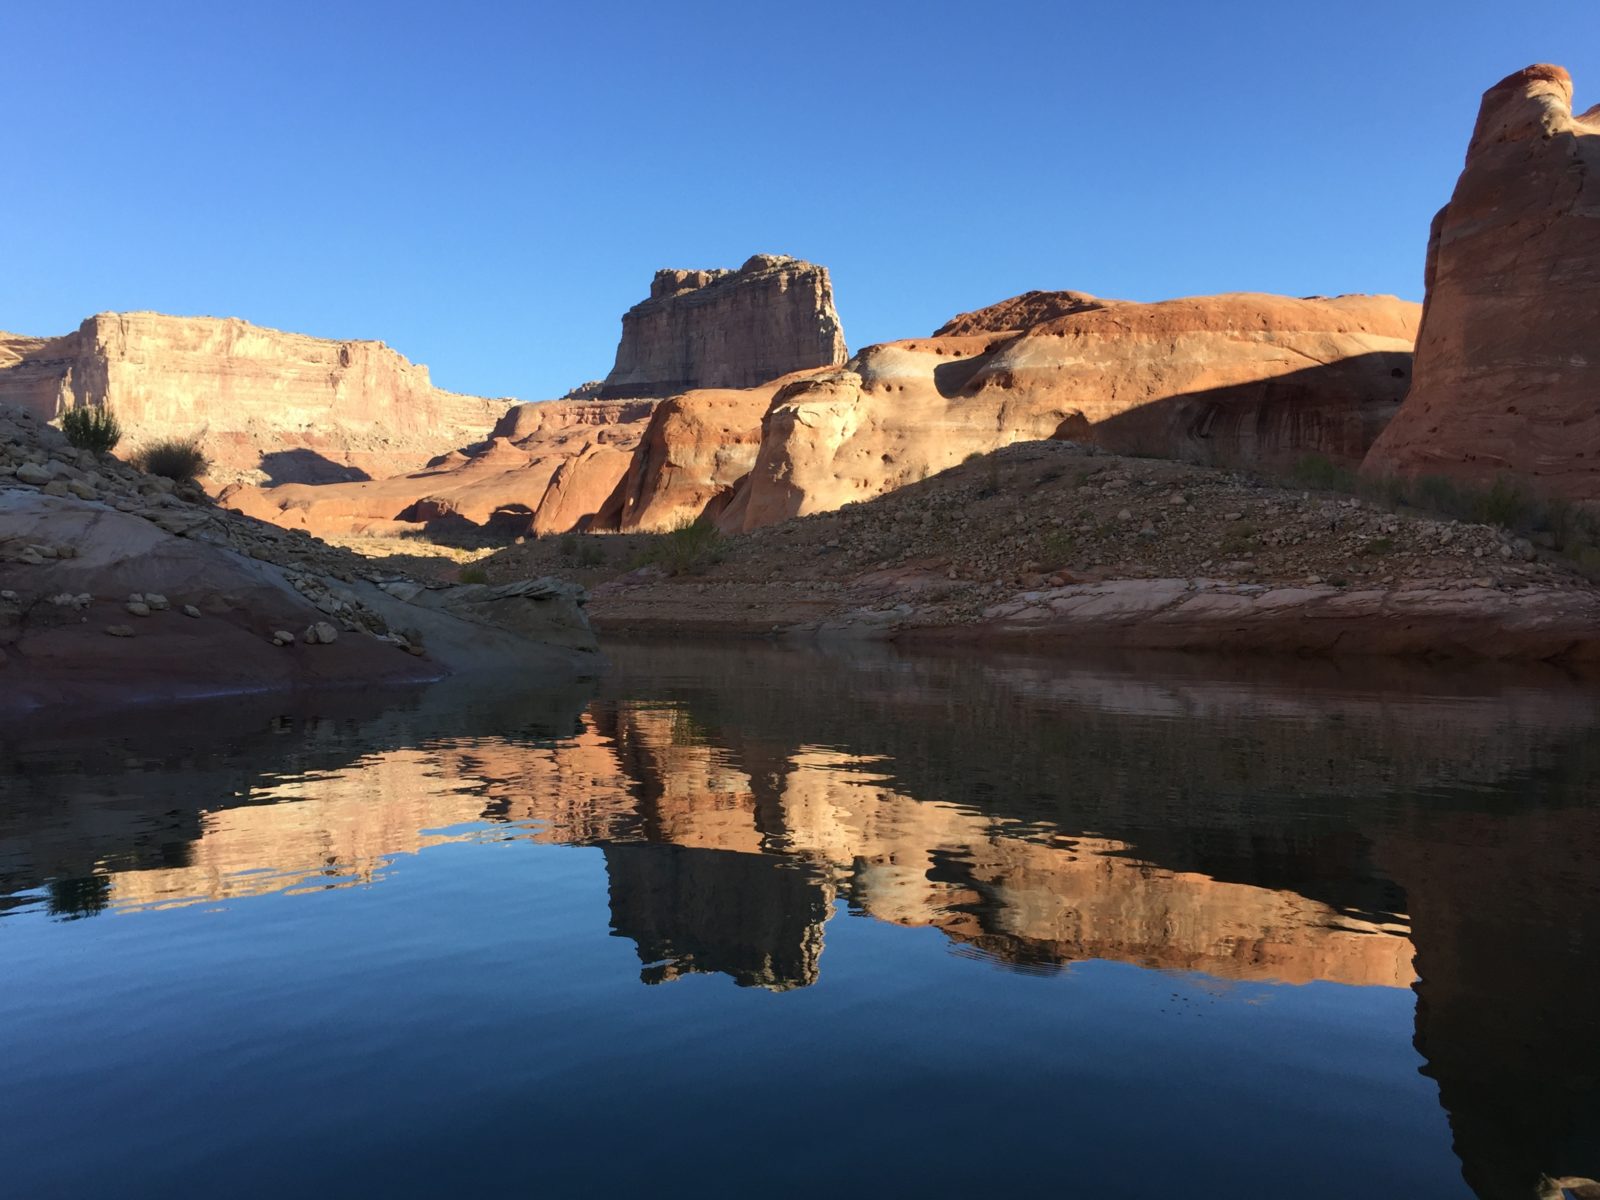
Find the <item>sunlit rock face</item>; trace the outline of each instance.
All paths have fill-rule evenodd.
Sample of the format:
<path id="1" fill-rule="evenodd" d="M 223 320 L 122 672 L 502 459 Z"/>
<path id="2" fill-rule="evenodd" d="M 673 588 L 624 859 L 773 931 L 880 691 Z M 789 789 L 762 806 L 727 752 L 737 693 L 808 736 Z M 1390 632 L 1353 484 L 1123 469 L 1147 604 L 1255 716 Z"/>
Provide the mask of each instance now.
<path id="1" fill-rule="evenodd" d="M 235 486 L 221 493 L 222 503 L 288 528 L 303 528 L 319 536 L 381 534 L 440 526 L 461 528 L 486 527 L 504 535 L 539 534 L 586 527 L 617 488 L 631 463 L 657 401 L 551 401 L 518 405 L 507 411 L 481 441 L 437 456 L 422 469 L 384 479 L 268 487 Z"/>
<path id="2" fill-rule="evenodd" d="M 1417 347 L 1414 384 L 1399 413 L 1373 448 L 1363 470 L 1371 476 L 1445 476 L 1483 487 L 1510 473 L 1535 492 L 1578 500 L 1600 500 L 1600 290 L 1600 105 L 1574 117 L 1572 79 L 1560 66 L 1534 65 L 1506 78 L 1485 93 L 1455 192 L 1433 222 L 1427 253 L 1425 310 Z"/>
<path id="3" fill-rule="evenodd" d="M 628 462 L 624 475 L 601 509 L 592 528 L 609 531 L 663 531 L 704 516 L 717 517 L 733 495 L 734 488 L 752 469 L 760 447 L 762 418 L 784 380 L 749 389 L 707 389 L 690 391 L 660 402 Z"/>
<path id="4" fill-rule="evenodd" d="M 613 368 L 599 390 L 600 398 L 663 397 L 698 388 L 749 388 L 799 370 L 844 363 L 847 353 L 827 268 L 786 256 L 765 254 L 752 257 L 737 270 L 663 270 L 656 273 L 649 298 L 623 314 L 623 333 Z"/>
<path id="5" fill-rule="evenodd" d="M 780 388 L 763 417 L 757 456 L 719 516 L 724 529 L 742 531 L 877 496 L 1013 442 L 1053 438 L 1090 442 L 1112 451 L 1226 465 L 1286 466 L 1311 453 L 1354 467 L 1395 411 L 1408 383 L 1419 306 L 1387 296 L 1290 297 L 1244 294 L 1174 300 L 1151 304 L 1101 300 L 1078 293 L 1032 293 L 952 320 L 938 336 L 869 346 L 841 369 L 811 373 Z"/>
<path id="6" fill-rule="evenodd" d="M 482 438 L 512 403 L 453 393 L 434 387 L 426 367 L 412 363 L 381 342 L 329 340 L 260 327 L 235 318 L 179 317 L 147 312 L 101 313 L 86 319 L 76 332 L 49 340 L 0 335 L 0 401 L 22 405 L 51 420 L 75 405 L 105 405 L 125 426 L 124 452 L 156 439 L 199 437 L 212 463 L 211 478 L 221 484 L 237 480 L 314 482 L 389 475 L 418 468 L 433 457 Z"/>

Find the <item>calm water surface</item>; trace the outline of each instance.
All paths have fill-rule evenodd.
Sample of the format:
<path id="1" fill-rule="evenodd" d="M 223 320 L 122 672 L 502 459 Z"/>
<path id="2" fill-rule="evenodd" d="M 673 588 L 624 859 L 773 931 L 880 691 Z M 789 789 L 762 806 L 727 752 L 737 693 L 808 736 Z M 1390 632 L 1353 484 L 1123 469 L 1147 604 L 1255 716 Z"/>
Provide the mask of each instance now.
<path id="1" fill-rule="evenodd" d="M 16 1197 L 362 1194 L 1034 1195 L 1160 1197 L 1539 1197 L 1549 1178 L 1600 1173 L 1600 690 L 1559 676 L 1148 660 L 1095 665 L 731 646 L 621 646 L 613 675 L 582 690 L 223 703 L 196 711 L 0 733 L 0 1191 Z"/>

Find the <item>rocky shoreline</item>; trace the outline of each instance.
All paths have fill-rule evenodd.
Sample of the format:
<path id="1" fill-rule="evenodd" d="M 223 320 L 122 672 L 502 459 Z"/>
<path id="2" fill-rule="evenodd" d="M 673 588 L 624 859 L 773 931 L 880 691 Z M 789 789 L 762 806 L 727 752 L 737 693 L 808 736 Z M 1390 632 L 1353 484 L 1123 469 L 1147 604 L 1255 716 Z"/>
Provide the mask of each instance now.
<path id="1" fill-rule="evenodd" d="M 629 568 L 627 540 L 609 566 L 583 569 L 564 562 L 559 539 L 533 540 L 487 559 L 489 577 L 547 571 L 581 580 L 593 590 L 589 611 L 600 633 L 737 635 L 972 643 L 1032 643 L 1055 651 L 1108 648 L 1521 660 L 1587 661 L 1600 657 L 1600 591 L 1567 557 L 1491 526 L 1390 510 L 1371 501 L 1165 460 L 1125 458 L 1063 441 L 1017 444 L 876 500 L 720 540 L 705 562 L 675 575 L 657 564 Z M 590 538 L 595 554 L 608 554 L 611 538 Z"/>
<path id="2" fill-rule="evenodd" d="M 515 670 L 555 681 L 596 672 L 596 644 L 582 607 L 583 589 L 553 580 L 462 586 L 415 580 L 346 551 L 217 508 L 196 488 L 138 472 L 129 465 L 72 448 L 61 434 L 22 409 L 0 409 L 0 713 L 184 699 L 295 689 L 411 685 L 474 672 Z"/>

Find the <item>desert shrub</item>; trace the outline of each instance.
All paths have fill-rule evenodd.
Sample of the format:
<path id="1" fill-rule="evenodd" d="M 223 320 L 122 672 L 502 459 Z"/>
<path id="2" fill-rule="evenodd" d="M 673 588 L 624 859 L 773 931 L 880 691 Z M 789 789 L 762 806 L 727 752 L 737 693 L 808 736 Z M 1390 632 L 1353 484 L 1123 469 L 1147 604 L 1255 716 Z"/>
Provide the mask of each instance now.
<path id="1" fill-rule="evenodd" d="M 640 553 L 637 560 L 639 565 L 657 565 L 672 575 L 696 573 L 721 560 L 724 552 L 724 537 L 708 518 L 682 521 L 670 531 L 656 536 Z"/>
<path id="2" fill-rule="evenodd" d="M 1221 553 L 1237 555 L 1255 547 L 1259 533 L 1257 526 L 1253 522 L 1241 521 L 1230 524 L 1219 541 L 1218 548 Z"/>
<path id="3" fill-rule="evenodd" d="M 475 563 L 462 568 L 459 574 L 459 581 L 464 584 L 487 584 L 489 580 L 488 574 L 485 568 Z"/>
<path id="4" fill-rule="evenodd" d="M 578 546 L 578 539 L 576 534 L 568 532 L 560 537 L 557 544 L 558 553 L 564 558 L 570 559 L 576 557 Z"/>
<path id="5" fill-rule="evenodd" d="M 1405 503 L 1408 491 L 1406 482 L 1401 476 L 1389 475 L 1376 478 L 1361 480 L 1358 485 L 1358 493 L 1364 498 L 1383 507 L 1393 510 Z"/>
<path id="6" fill-rule="evenodd" d="M 1512 531 L 1524 532 L 1548 526 L 1553 503 L 1542 503 L 1533 499 L 1517 479 L 1502 474 L 1488 489 L 1475 488 L 1440 476 L 1424 476 L 1411 483 L 1401 480 L 1388 481 L 1398 504 L 1405 504 L 1463 521 L 1497 526 Z M 1562 520 L 1567 516 L 1563 508 Z"/>
<path id="7" fill-rule="evenodd" d="M 998 455 L 992 452 L 985 457 L 983 479 L 977 493 L 978 499 L 985 499 L 998 494 L 1003 490 L 1002 485 Z"/>
<path id="8" fill-rule="evenodd" d="M 151 443 L 138 453 L 134 463 L 141 471 L 181 482 L 193 480 L 206 471 L 210 462 L 196 439 L 171 438 Z"/>
<path id="9" fill-rule="evenodd" d="M 1076 547 L 1076 540 L 1074 535 L 1063 530 L 1054 530 L 1044 538 L 1041 548 L 1041 558 L 1044 565 L 1052 569 L 1066 565 L 1073 559 Z"/>
<path id="10" fill-rule="evenodd" d="M 1406 499 L 1418 507 L 1425 508 L 1460 519 L 1466 518 L 1470 510 L 1470 503 L 1456 484 L 1443 476 L 1424 476 L 1416 480 Z"/>
<path id="11" fill-rule="evenodd" d="M 1523 530 L 1531 527 L 1535 519 L 1535 506 L 1519 484 L 1508 476 L 1498 477 L 1488 490 L 1474 499 L 1478 519 L 1483 523 L 1498 525 L 1510 530 Z"/>
<path id="12" fill-rule="evenodd" d="M 1387 555 L 1394 550 L 1394 540 L 1389 537 L 1379 537 L 1369 542 L 1362 548 L 1361 553 L 1373 556 Z"/>
<path id="13" fill-rule="evenodd" d="M 1292 480 L 1300 486 L 1311 489 L 1336 491 L 1349 493 L 1355 491 L 1356 481 L 1354 473 L 1349 469 L 1335 463 L 1324 455 L 1314 453 L 1303 456 L 1295 463 L 1291 471 Z"/>
<path id="14" fill-rule="evenodd" d="M 606 554 L 604 548 L 596 539 L 590 538 L 581 539 L 577 548 L 577 564 L 581 567 L 595 567 L 603 565 L 606 561 Z"/>
<path id="15" fill-rule="evenodd" d="M 83 406 L 70 409 L 61 417 L 61 428 L 69 443 L 75 448 L 99 454 L 109 453 L 121 439 L 121 427 L 115 416 L 107 409 L 97 406 Z"/>

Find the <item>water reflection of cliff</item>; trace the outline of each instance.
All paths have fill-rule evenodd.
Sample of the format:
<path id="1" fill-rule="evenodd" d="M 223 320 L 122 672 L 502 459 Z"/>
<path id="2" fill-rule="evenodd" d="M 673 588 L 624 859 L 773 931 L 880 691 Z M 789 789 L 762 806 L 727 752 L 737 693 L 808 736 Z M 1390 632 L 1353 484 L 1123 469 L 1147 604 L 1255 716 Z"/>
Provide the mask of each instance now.
<path id="1" fill-rule="evenodd" d="M 614 932 L 634 941 L 647 983 L 702 971 L 781 991 L 817 980 L 829 921 L 840 911 L 941 931 L 961 952 L 1033 972 L 1096 957 L 1233 978 L 1408 987 L 1420 973 L 1417 1042 L 1451 1115 L 1466 1176 L 1482 1196 L 1536 1195 L 1539 1173 L 1597 1173 L 1593 1142 L 1600 1057 L 1592 1000 L 1600 980 L 1594 693 L 1564 681 L 1372 674 L 1311 665 L 1294 677 L 1217 676 L 1213 666 L 1127 671 L 1001 660 L 829 658 L 750 648 L 620 653 L 620 671 L 601 696 L 528 700 L 474 712 L 416 710 L 341 720 L 298 717 L 125 763 L 123 746 L 82 762 L 72 739 L 7 748 L 16 766 L 0 811 L 0 893 L 68 915 L 381 882 L 394 859 L 451 840 L 510 837 L 604 848 Z"/>

